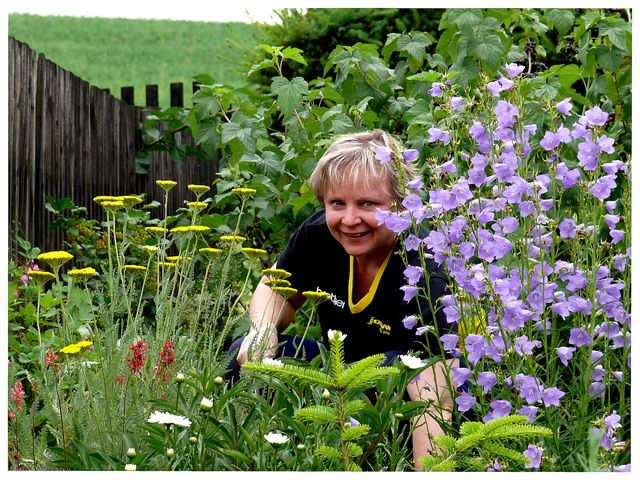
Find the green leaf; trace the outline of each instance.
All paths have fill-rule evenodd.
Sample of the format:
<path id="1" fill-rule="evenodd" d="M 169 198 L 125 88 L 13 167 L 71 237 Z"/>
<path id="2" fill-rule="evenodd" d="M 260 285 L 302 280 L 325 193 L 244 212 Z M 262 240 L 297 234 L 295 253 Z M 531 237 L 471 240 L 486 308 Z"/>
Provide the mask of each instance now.
<path id="1" fill-rule="evenodd" d="M 350 443 L 348 446 L 348 455 L 351 457 L 356 457 L 362 455 L 363 451 L 363 449 L 358 445 L 354 443 Z"/>
<path id="2" fill-rule="evenodd" d="M 336 449 L 332 447 L 326 446 L 321 446 L 315 450 L 315 455 L 335 460 L 341 460 L 342 458 L 341 453 Z"/>
<path id="3" fill-rule="evenodd" d="M 419 82 L 435 82 L 441 78 L 441 74 L 439 72 L 432 70 L 428 71 L 420 72 L 413 75 L 407 77 L 407 81 L 408 80 Z"/>
<path id="4" fill-rule="evenodd" d="M 263 60 L 251 66 L 251 67 L 247 73 L 247 76 L 251 76 L 254 73 L 267 68 L 274 67 L 274 64 L 272 59 L 263 59 Z"/>
<path id="5" fill-rule="evenodd" d="M 335 423 L 337 419 L 337 412 L 335 408 L 327 406 L 316 405 L 314 406 L 305 407 L 295 411 L 294 416 L 296 418 L 306 420 L 310 420 L 319 423 Z"/>
<path id="6" fill-rule="evenodd" d="M 290 47 L 286 47 L 282 52 L 283 58 L 292 60 L 306 66 L 307 62 L 302 55 L 302 50 L 297 48 Z"/>
<path id="7" fill-rule="evenodd" d="M 617 25 L 612 27 L 602 27 L 601 31 L 601 35 L 608 37 L 611 43 L 616 47 L 626 53 L 629 53 L 626 41 L 627 35 L 630 31 L 629 25 L 625 22 L 620 19 L 621 23 L 617 23 Z"/>
<path id="8" fill-rule="evenodd" d="M 567 9 L 552 9 L 544 11 L 544 17 L 549 20 L 554 27 L 561 35 L 565 35 L 573 25 L 574 21 L 574 15 L 572 11 Z"/>
<path id="9" fill-rule="evenodd" d="M 342 431 L 342 439 L 345 441 L 350 441 L 358 439 L 368 434 L 370 430 L 369 425 L 361 425 L 352 427 L 346 428 Z"/>
<path id="10" fill-rule="evenodd" d="M 272 92 L 277 95 L 277 99 L 280 109 L 285 116 L 286 117 L 290 116 L 293 112 L 301 103 L 304 94 L 308 94 L 308 83 L 301 77 L 295 77 L 290 81 L 284 77 L 275 77 L 272 82 L 271 87 Z"/>
<path id="11" fill-rule="evenodd" d="M 224 455 L 230 457 L 236 460 L 240 461 L 248 465 L 252 464 L 252 460 L 246 455 L 240 451 L 226 448 L 223 448 L 219 451 Z"/>
<path id="12" fill-rule="evenodd" d="M 477 58 L 483 61 L 488 66 L 493 69 L 496 69 L 502 61 L 504 53 L 504 47 L 499 37 L 495 34 L 491 34 L 478 39 L 473 49 L 473 51 Z"/>

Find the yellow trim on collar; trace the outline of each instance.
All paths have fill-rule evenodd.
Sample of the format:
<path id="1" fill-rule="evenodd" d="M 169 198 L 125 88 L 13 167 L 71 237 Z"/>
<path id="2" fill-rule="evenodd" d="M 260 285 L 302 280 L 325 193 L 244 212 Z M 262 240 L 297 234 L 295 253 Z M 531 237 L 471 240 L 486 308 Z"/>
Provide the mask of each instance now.
<path id="1" fill-rule="evenodd" d="M 348 290 L 348 300 L 349 308 L 352 314 L 356 314 L 361 312 L 370 304 L 374 297 L 378 287 L 381 277 L 385 270 L 394 249 L 392 248 L 388 255 L 378 270 L 371 285 L 367 294 L 354 305 L 353 302 L 353 268 L 354 260 L 353 256 L 350 256 L 350 264 Z"/>

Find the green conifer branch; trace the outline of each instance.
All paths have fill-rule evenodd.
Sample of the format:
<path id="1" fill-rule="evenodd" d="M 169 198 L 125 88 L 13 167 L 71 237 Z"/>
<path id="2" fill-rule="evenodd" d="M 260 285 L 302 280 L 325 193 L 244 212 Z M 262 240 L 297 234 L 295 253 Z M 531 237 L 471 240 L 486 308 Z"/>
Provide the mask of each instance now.
<path id="1" fill-rule="evenodd" d="M 322 405 L 315 405 L 313 406 L 305 407 L 295 411 L 294 416 L 296 418 L 305 420 L 309 420 L 320 423 L 335 423 L 337 419 L 337 412 L 335 408 Z"/>
<path id="2" fill-rule="evenodd" d="M 341 387 L 346 387 L 351 385 L 349 384 L 362 373 L 373 367 L 377 367 L 385 361 L 385 354 L 377 354 L 363 359 L 351 365 L 345 370 L 342 373 L 338 378 L 338 385 Z"/>

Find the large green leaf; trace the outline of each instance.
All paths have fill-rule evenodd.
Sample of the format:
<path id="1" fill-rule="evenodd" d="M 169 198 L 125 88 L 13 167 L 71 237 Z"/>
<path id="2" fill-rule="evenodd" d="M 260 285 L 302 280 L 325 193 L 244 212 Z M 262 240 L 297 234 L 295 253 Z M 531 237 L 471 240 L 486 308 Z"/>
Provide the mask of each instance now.
<path id="1" fill-rule="evenodd" d="M 574 15 L 572 11 L 567 9 L 551 9 L 544 12 L 544 17 L 547 18 L 561 35 L 565 35 L 569 30 L 572 26 L 574 21 Z"/>
<path id="2" fill-rule="evenodd" d="M 271 87 L 272 92 L 277 95 L 278 104 L 282 113 L 287 117 L 291 115 L 297 107 L 299 107 L 302 101 L 303 95 L 308 94 L 308 83 L 301 77 L 296 77 L 291 80 L 289 80 L 284 77 L 275 77 L 272 82 Z"/>

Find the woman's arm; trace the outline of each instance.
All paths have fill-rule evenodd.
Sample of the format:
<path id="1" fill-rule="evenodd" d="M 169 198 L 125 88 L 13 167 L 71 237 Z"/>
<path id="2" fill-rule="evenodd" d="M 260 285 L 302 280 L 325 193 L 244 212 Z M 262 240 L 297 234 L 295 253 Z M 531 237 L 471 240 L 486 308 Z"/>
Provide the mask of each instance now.
<path id="1" fill-rule="evenodd" d="M 448 359 L 445 366 L 444 361 L 438 362 L 421 372 L 417 380 L 406 387 L 412 401 L 426 401 L 433 400 L 434 404 L 428 409 L 426 413 L 413 418 L 414 431 L 412 436 L 414 460 L 417 471 L 422 471 L 423 467 L 418 462 L 419 458 L 432 452 L 436 445 L 431 442 L 433 438 L 444 433 L 437 420 L 449 423 L 453 409 L 453 400 L 449 385 L 451 381 L 447 381 L 447 371 L 459 365 L 459 359 Z"/>

